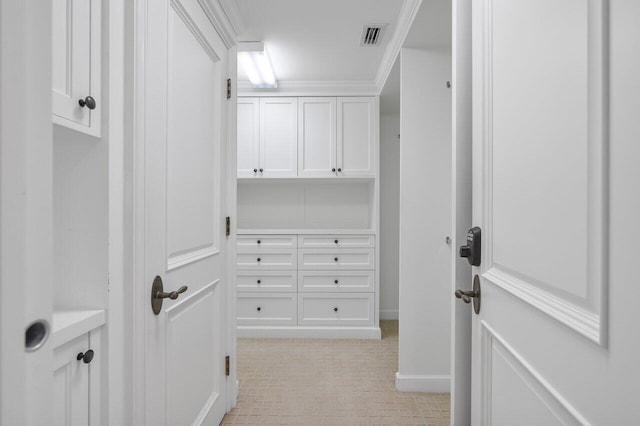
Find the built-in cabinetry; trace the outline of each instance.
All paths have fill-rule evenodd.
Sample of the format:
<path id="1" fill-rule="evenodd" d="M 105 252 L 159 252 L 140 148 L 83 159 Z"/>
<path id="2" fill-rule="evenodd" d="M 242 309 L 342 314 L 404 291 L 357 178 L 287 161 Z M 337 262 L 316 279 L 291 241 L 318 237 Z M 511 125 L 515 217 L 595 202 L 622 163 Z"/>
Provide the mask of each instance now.
<path id="1" fill-rule="evenodd" d="M 53 0 L 52 8 L 52 106 L 53 122 L 91 135 L 99 137 L 101 132 L 101 108 L 102 104 L 101 91 L 101 0 Z"/>
<path id="2" fill-rule="evenodd" d="M 379 202 L 378 161 L 378 101 L 376 97 L 334 97 L 262 98 L 238 98 L 238 229 L 236 262 L 237 318 L 238 336 L 379 338 L 378 291 L 378 251 L 377 247 Z M 268 158 L 281 156 L 279 168 L 270 173 Z M 289 167 L 290 154 L 296 155 L 294 165 Z"/>
<path id="3" fill-rule="evenodd" d="M 54 377 L 53 402 L 53 414 L 52 425 L 78 425 L 101 424 L 101 409 L 100 405 L 102 373 L 101 361 L 104 355 L 101 349 L 102 329 L 105 319 L 104 311 L 98 309 L 92 311 L 58 311 L 54 313 L 53 319 L 52 336 L 54 348 L 53 353 L 53 373 Z"/>

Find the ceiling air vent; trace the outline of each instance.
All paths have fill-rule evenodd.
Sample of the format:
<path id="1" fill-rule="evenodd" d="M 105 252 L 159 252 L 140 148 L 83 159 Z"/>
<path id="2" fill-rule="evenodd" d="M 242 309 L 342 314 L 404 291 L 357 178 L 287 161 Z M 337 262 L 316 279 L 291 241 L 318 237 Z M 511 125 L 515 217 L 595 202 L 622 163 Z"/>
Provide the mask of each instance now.
<path id="1" fill-rule="evenodd" d="M 382 36 L 387 25 L 388 24 L 370 24 L 364 26 L 361 38 L 360 46 L 378 46 Z"/>

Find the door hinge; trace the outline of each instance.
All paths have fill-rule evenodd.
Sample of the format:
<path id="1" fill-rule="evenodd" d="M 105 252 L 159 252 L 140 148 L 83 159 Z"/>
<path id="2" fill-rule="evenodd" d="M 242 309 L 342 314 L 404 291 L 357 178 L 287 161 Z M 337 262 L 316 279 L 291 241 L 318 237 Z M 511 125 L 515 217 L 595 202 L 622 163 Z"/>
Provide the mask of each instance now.
<path id="1" fill-rule="evenodd" d="M 228 354 L 225 358 L 225 376 L 229 376 L 230 374 L 230 357 Z"/>
<path id="2" fill-rule="evenodd" d="M 231 222 L 230 217 L 226 217 L 226 236 L 229 237 L 231 232 Z"/>
<path id="3" fill-rule="evenodd" d="M 227 89 L 226 98 L 229 99 L 231 98 L 231 79 L 227 79 Z"/>

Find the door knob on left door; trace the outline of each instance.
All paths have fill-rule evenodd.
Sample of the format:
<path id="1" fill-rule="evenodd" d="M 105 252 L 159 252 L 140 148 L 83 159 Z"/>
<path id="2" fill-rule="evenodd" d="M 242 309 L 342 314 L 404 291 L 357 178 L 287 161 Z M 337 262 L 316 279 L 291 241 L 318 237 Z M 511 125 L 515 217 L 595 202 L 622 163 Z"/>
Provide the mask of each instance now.
<path id="1" fill-rule="evenodd" d="M 86 107 L 90 110 L 94 110 L 96 107 L 96 103 L 95 99 L 91 96 L 87 96 L 87 97 L 83 99 L 79 99 L 78 104 L 82 107 Z"/>
<path id="2" fill-rule="evenodd" d="M 184 286 L 180 287 L 178 290 L 170 292 L 164 292 L 163 284 L 162 280 L 160 276 L 156 276 L 153 281 L 151 293 L 151 303 L 152 309 L 154 314 L 157 315 L 161 312 L 162 308 L 163 299 L 168 298 L 173 300 L 177 299 L 179 295 L 187 291 L 188 287 Z"/>
<path id="3" fill-rule="evenodd" d="M 481 303 L 481 293 L 480 280 L 478 275 L 475 275 L 473 282 L 473 290 L 469 291 L 459 290 L 459 289 L 455 291 L 455 297 L 460 299 L 468 304 L 473 300 L 473 305 L 475 313 L 479 315 Z"/>

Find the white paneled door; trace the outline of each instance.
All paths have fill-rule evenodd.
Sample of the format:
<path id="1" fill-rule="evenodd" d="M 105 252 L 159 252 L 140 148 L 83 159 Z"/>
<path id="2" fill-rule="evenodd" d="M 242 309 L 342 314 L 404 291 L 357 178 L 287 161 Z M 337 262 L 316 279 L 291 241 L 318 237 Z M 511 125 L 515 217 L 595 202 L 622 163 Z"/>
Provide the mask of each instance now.
<path id="1" fill-rule="evenodd" d="M 472 425 L 629 425 L 638 423 L 640 337 L 637 332 L 637 278 L 629 252 L 633 246 L 624 241 L 638 238 L 637 222 L 640 200 L 637 191 L 640 173 L 627 159 L 637 157 L 638 126 L 637 121 L 639 87 L 632 75 L 638 71 L 640 34 L 637 27 L 640 10 L 637 2 L 594 0 L 479 0 L 473 2 L 473 224 L 482 228 L 482 256 L 480 265 L 473 268 L 473 275 L 481 287 L 480 313 L 473 316 L 472 347 Z M 629 111 L 635 111 L 635 119 L 630 119 Z"/>
<path id="2" fill-rule="evenodd" d="M 142 311 L 144 327 L 144 401 L 136 400 L 145 407 L 136 411 L 138 424 L 156 425 L 219 424 L 226 410 L 225 356 L 226 352 L 226 260 L 224 224 L 225 180 L 225 153 L 227 101 L 225 91 L 228 66 L 227 50 L 197 0 L 146 1 L 146 25 L 142 39 L 147 42 L 137 47 L 144 50 L 144 82 L 141 86 L 144 110 L 143 143 L 138 152 L 143 168 L 139 190 L 143 192 L 138 208 L 144 219 L 138 222 L 143 243 L 144 274 L 140 273 L 143 305 L 137 308 Z M 167 294 L 159 311 L 153 313 L 151 300 L 159 296 L 152 288 L 152 283 L 160 278 Z"/>

